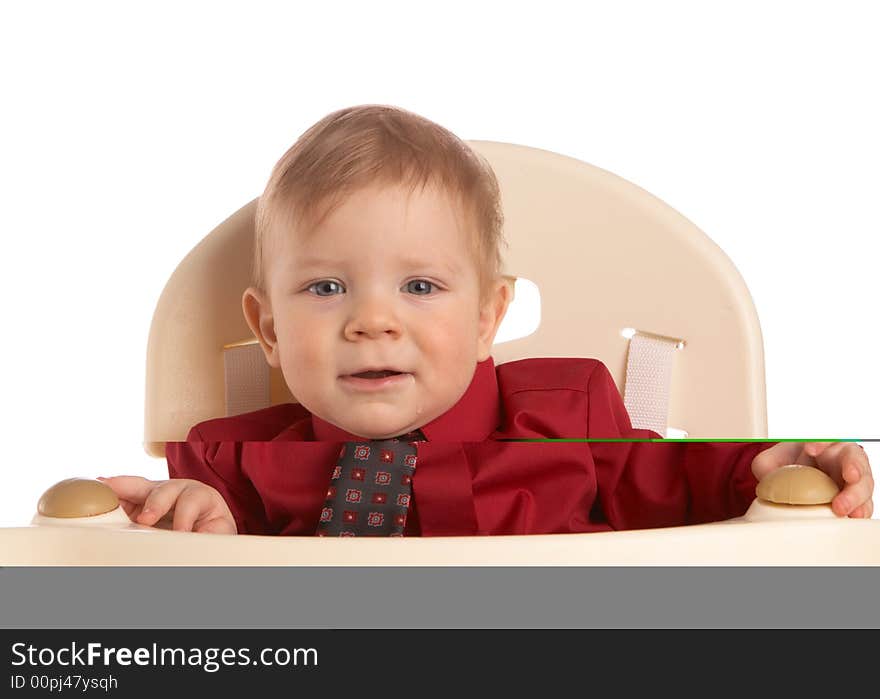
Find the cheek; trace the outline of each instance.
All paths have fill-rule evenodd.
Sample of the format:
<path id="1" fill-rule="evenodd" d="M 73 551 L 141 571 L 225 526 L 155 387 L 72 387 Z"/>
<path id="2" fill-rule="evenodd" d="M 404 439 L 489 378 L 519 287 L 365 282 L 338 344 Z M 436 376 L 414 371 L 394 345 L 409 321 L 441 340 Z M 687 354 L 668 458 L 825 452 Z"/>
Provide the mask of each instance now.
<path id="1" fill-rule="evenodd" d="M 310 318 L 293 322 L 287 322 L 278 333 L 279 347 L 282 366 L 287 367 L 297 375 L 300 379 L 310 371 L 327 362 L 331 356 L 331 338 L 325 323 Z"/>
<path id="2" fill-rule="evenodd" d="M 329 350 L 323 342 L 313 335 L 297 331 L 281 349 L 281 370 L 288 388 L 297 399 L 311 410 L 320 410 L 326 390 L 326 379 L 328 371 L 328 359 L 331 355 Z"/>
<path id="3" fill-rule="evenodd" d="M 296 367 L 299 373 L 307 373 L 322 364 L 326 364 L 330 356 L 330 351 L 325 342 L 320 337 L 313 334 L 299 333 L 294 337 L 282 353 L 282 361 L 292 367 Z"/>
<path id="4" fill-rule="evenodd" d="M 431 324 L 426 325 L 422 334 L 423 344 L 422 351 L 431 356 L 444 365 L 466 364 L 470 358 L 476 354 L 477 330 L 474 323 L 470 321 L 460 313 L 455 313 L 436 318 Z"/>

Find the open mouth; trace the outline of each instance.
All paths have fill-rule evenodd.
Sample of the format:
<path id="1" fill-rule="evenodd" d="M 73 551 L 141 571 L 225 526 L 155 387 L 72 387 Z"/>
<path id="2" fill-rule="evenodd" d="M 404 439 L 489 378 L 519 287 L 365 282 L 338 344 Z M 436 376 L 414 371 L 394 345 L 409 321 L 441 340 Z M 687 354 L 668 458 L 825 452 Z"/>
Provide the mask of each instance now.
<path id="1" fill-rule="evenodd" d="M 379 379 L 401 374 L 401 372 L 390 370 L 383 370 L 379 371 L 365 371 L 350 375 L 356 378 L 373 379 Z"/>
<path id="2" fill-rule="evenodd" d="M 388 369 L 379 369 L 375 370 L 367 370 L 339 377 L 343 385 L 349 390 L 357 392 L 365 392 L 369 393 L 398 390 L 407 386 L 412 375 L 406 372 Z"/>

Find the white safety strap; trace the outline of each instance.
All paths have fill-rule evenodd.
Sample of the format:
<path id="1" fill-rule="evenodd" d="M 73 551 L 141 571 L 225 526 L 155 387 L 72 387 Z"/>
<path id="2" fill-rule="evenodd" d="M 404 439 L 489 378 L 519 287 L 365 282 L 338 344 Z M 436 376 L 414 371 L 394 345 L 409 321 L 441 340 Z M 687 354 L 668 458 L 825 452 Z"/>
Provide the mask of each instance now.
<path id="1" fill-rule="evenodd" d="M 258 342 L 254 340 L 224 346 L 225 388 L 226 416 L 230 416 L 270 407 L 270 368 Z"/>
<path id="2" fill-rule="evenodd" d="M 666 437 L 672 372 L 675 351 L 682 345 L 681 340 L 636 332 L 630 339 L 624 390 L 624 403 L 634 428 L 654 430 L 662 437 Z"/>

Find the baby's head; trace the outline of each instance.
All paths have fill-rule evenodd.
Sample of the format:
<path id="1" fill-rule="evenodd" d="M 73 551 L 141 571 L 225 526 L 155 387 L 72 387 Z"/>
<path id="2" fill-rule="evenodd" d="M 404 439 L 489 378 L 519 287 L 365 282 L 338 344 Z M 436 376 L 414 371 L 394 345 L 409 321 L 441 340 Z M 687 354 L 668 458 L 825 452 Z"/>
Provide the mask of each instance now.
<path id="1" fill-rule="evenodd" d="M 414 431 L 449 410 L 467 390 L 478 362 L 487 358 L 512 292 L 499 267 L 503 219 L 497 182 L 490 166 L 452 133 L 415 114 L 387 106 L 369 105 L 333 112 L 306 131 L 276 165 L 258 205 L 256 217 L 254 285 L 245 291 L 242 302 L 247 322 L 259 340 L 270 365 L 280 368 L 293 395 L 313 414 L 353 434 L 374 440 Z"/>

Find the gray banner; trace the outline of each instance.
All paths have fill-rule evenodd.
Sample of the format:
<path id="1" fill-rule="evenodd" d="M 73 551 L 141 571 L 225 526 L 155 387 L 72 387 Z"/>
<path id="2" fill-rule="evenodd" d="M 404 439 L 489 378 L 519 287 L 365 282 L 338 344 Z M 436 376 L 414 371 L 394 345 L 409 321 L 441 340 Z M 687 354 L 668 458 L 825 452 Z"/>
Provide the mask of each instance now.
<path id="1" fill-rule="evenodd" d="M 880 628 L 880 568 L 564 568 L 0 568 L 0 628 L 19 628 L 472 628 Z"/>

